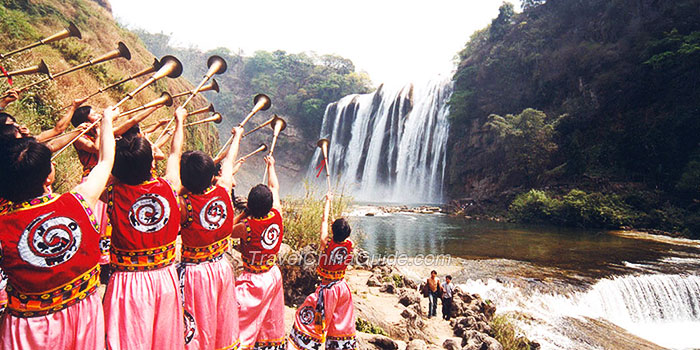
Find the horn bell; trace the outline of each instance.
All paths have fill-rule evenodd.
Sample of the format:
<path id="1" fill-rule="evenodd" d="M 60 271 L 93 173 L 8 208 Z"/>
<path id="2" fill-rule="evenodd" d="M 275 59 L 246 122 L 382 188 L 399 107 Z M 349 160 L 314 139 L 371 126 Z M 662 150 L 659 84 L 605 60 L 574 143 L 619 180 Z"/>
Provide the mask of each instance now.
<path id="1" fill-rule="evenodd" d="M 210 82 L 211 88 L 210 90 L 215 91 L 217 93 L 221 92 L 220 91 L 220 89 L 218 83 L 215 79 L 212 79 L 211 84 Z"/>
<path id="2" fill-rule="evenodd" d="M 318 147 L 324 149 L 322 148 L 328 149 L 329 143 L 330 143 L 328 139 L 323 138 L 323 139 L 318 140 L 317 145 Z"/>
<path id="3" fill-rule="evenodd" d="M 75 25 L 74 23 L 70 22 L 68 28 L 67 28 L 69 35 L 69 36 L 79 38 L 77 39 L 82 39 L 82 35 L 80 31 Z"/>
<path id="4" fill-rule="evenodd" d="M 223 120 L 223 118 L 221 114 L 219 113 L 214 113 L 214 115 L 213 116 L 217 118 L 213 120 L 215 124 L 221 124 L 221 123 Z"/>
<path id="5" fill-rule="evenodd" d="M 119 57 L 122 57 L 128 60 L 132 59 L 131 58 L 131 54 L 130 51 L 126 45 L 122 42 L 119 42 L 118 45 Z"/>
<path id="6" fill-rule="evenodd" d="M 175 56 L 167 55 L 160 59 L 161 67 L 159 70 L 165 67 L 170 67 L 167 69 L 167 73 L 163 74 L 163 75 L 173 79 L 178 77 L 182 74 L 183 68 L 182 64 Z"/>
<path id="7" fill-rule="evenodd" d="M 221 57 L 217 55 L 213 55 L 208 58 L 207 63 L 208 68 L 211 70 L 213 69 L 212 75 L 215 74 L 220 74 L 224 73 L 227 69 L 227 64 L 225 60 Z"/>
<path id="8" fill-rule="evenodd" d="M 263 94 L 257 94 L 254 98 L 253 103 L 254 101 L 254 105 L 258 105 L 258 103 L 262 103 L 263 104 L 261 108 L 259 109 L 264 111 L 270 108 L 271 106 L 271 101 L 269 97 L 267 95 Z"/>
<path id="9" fill-rule="evenodd" d="M 275 130 L 279 127 L 279 130 L 280 132 L 286 129 L 287 124 L 285 120 L 282 118 L 275 115 L 275 118 L 270 125 L 271 125 L 272 129 Z"/>

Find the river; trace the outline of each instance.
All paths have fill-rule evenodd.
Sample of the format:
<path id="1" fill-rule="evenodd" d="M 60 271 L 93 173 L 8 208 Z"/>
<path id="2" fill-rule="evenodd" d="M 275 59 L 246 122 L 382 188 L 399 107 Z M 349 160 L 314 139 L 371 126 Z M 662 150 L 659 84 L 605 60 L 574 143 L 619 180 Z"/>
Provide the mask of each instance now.
<path id="1" fill-rule="evenodd" d="M 412 257 L 428 254 L 447 254 L 464 267 L 454 278 L 456 283 L 469 292 L 476 292 L 495 302 L 499 313 L 508 313 L 516 318 L 515 322 L 530 338 L 539 342 L 543 349 L 590 349 L 615 348 L 615 344 L 625 342 L 619 339 L 609 340 L 616 325 L 634 335 L 664 347 L 678 349 L 700 348 L 700 257 L 700 242 L 607 231 L 566 228 L 468 220 L 439 214 L 381 213 L 370 207 L 357 207 L 349 215 L 356 243 L 374 255 L 405 254 Z M 375 212 L 375 216 L 366 216 L 367 211 Z"/>

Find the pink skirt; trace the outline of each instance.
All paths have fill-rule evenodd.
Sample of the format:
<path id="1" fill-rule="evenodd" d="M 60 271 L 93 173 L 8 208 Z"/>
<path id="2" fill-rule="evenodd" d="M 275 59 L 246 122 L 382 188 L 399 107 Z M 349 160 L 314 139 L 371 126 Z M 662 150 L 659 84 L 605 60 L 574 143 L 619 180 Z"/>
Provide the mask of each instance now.
<path id="1" fill-rule="evenodd" d="M 178 288 L 179 281 L 175 265 L 171 265 L 163 268 L 149 271 L 126 272 L 118 271 L 113 273 L 111 277 L 105 293 L 104 302 L 105 321 L 106 327 L 107 349 L 129 350 L 134 349 L 184 349 L 184 337 L 183 314 L 180 294 Z"/>
<path id="2" fill-rule="evenodd" d="M 245 271 L 236 279 L 236 297 L 240 305 L 239 314 L 240 336 L 241 347 L 245 349 L 258 349 L 273 350 L 284 349 L 285 336 L 284 325 L 284 299 L 281 273 L 278 266 L 273 266 L 270 270 L 262 273 L 253 273 Z"/>
<path id="3" fill-rule="evenodd" d="M 7 314 L 3 318 L 0 327 L 0 349 L 11 349 L 15 350 L 26 349 L 60 350 L 75 349 L 103 350 L 105 345 L 105 330 L 103 309 L 99 294 L 94 293 L 84 300 L 63 310 L 44 316 L 25 318 L 17 317 Z"/>
<path id="4" fill-rule="evenodd" d="M 194 330 L 185 340 L 187 349 L 205 349 L 209 350 L 234 349 L 238 347 L 239 341 L 238 307 L 235 294 L 235 278 L 231 267 L 227 260 L 221 258 L 217 261 L 185 265 L 184 278 L 185 309 L 194 319 Z"/>
<path id="5" fill-rule="evenodd" d="M 292 330 L 289 337 L 289 349 L 304 350 L 320 350 L 322 345 L 325 341 L 327 350 L 344 349 L 356 349 L 355 330 L 355 317 L 351 291 L 345 280 L 341 280 L 325 286 L 319 286 L 315 292 L 307 297 L 302 305 L 297 309 Z M 322 291 L 323 295 L 322 309 L 324 317 L 318 312 L 318 298 Z"/>

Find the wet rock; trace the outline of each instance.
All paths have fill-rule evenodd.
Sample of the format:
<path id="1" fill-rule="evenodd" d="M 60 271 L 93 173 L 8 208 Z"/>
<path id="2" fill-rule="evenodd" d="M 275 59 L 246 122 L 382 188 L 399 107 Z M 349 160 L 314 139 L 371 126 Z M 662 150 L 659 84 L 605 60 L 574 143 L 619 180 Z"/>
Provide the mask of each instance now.
<path id="1" fill-rule="evenodd" d="M 383 282 L 382 283 L 381 275 L 377 274 L 373 274 L 368 278 L 367 285 L 371 287 L 376 287 L 381 286 Z"/>
<path id="2" fill-rule="evenodd" d="M 399 303 L 407 307 L 413 304 L 420 303 L 421 299 L 420 295 L 417 291 L 409 289 L 401 288 L 403 289 L 399 289 L 397 294 L 399 298 Z"/>
<path id="3" fill-rule="evenodd" d="M 316 271 L 318 260 L 318 252 L 315 245 L 309 245 L 296 252 L 289 250 L 279 264 L 281 271 L 284 289 L 284 295 L 285 303 L 289 306 L 297 305 L 301 304 L 308 295 L 314 292 L 318 283 L 318 277 Z"/>
<path id="4" fill-rule="evenodd" d="M 448 338 L 442 344 L 444 349 L 451 350 L 461 350 L 462 348 L 462 339 L 460 338 Z"/>
<path id="5" fill-rule="evenodd" d="M 357 335 L 357 340 L 358 350 L 398 350 L 398 345 L 395 341 L 390 338 L 381 335 L 358 332 Z"/>
<path id="6" fill-rule="evenodd" d="M 426 342 L 420 339 L 412 339 L 407 345 L 406 350 L 427 350 L 427 346 Z"/>
<path id="7" fill-rule="evenodd" d="M 469 330 L 465 335 L 462 342 L 463 346 L 462 350 L 503 350 L 502 345 L 495 339 L 484 333 L 473 330 Z"/>
<path id="8" fill-rule="evenodd" d="M 381 292 L 392 294 L 395 294 L 396 292 L 396 287 L 392 282 L 389 282 L 385 283 L 381 286 L 380 291 Z"/>

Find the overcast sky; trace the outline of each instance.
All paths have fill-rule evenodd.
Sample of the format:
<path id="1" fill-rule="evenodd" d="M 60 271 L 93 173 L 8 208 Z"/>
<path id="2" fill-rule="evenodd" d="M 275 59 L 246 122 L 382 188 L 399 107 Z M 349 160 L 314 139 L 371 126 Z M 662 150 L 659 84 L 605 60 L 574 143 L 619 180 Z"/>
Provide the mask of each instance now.
<path id="1" fill-rule="evenodd" d="M 205 50 L 217 47 L 226 47 L 234 51 L 242 50 L 244 54 L 251 55 L 257 50 L 271 51 L 280 49 L 292 53 L 311 51 L 321 54 L 336 54 L 351 59 L 359 70 L 367 72 L 375 85 L 383 82 L 398 84 L 424 79 L 440 74 L 448 74 L 453 70 L 455 54 L 462 48 L 473 32 L 484 27 L 496 16 L 502 0 L 435 0 L 431 1 L 395 0 L 356 0 L 352 1 L 314 0 L 295 1 L 289 0 L 248 1 L 230 0 L 166 0 L 111 0 L 114 16 L 129 28 L 141 28 L 151 32 L 172 34 L 174 44 L 180 46 L 195 46 Z"/>

